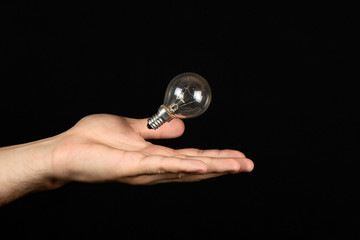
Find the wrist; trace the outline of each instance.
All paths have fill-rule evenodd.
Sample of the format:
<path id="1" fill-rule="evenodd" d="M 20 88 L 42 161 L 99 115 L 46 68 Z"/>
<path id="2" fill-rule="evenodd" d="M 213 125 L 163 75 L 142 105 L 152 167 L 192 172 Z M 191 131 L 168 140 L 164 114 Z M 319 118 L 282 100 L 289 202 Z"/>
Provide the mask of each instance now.
<path id="1" fill-rule="evenodd" d="M 26 168 L 30 170 L 34 176 L 34 182 L 37 182 L 39 190 L 51 190 L 60 187 L 66 183 L 55 176 L 53 169 L 53 161 L 55 149 L 58 144 L 58 136 L 53 137 L 34 142 L 33 144 L 30 143 L 27 150 L 24 151 L 29 155 L 28 160 L 24 162 Z"/>
<path id="2" fill-rule="evenodd" d="M 52 173 L 52 167 L 51 165 L 53 153 L 56 145 L 56 137 L 49 138 L 24 144 L 16 145 L 8 147 L 0 148 L 0 206 L 30 193 L 45 190 L 55 189 L 65 184 L 54 177 Z"/>

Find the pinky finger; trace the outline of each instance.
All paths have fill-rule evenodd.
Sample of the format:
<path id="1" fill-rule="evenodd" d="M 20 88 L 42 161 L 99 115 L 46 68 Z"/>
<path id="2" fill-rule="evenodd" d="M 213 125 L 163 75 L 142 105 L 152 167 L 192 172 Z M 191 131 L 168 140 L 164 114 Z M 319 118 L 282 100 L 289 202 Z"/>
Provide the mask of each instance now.
<path id="1" fill-rule="evenodd" d="M 178 176 L 182 176 L 178 174 L 180 173 L 176 174 L 170 174 L 167 176 L 153 176 L 154 178 L 149 183 L 149 185 L 159 184 L 162 183 L 181 182 L 195 182 L 211 178 L 213 178 L 221 176 L 228 174 L 229 173 L 218 173 L 198 174 L 189 174 L 183 173 L 183 176 L 181 177 Z"/>

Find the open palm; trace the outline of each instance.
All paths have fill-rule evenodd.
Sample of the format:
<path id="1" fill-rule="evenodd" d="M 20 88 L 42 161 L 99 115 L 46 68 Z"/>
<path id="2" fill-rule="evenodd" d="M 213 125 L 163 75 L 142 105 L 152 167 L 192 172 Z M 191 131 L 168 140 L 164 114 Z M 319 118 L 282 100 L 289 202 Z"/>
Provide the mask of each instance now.
<path id="1" fill-rule="evenodd" d="M 150 139 L 173 138 L 181 136 L 185 130 L 182 120 L 176 119 L 156 130 L 149 130 L 146 126 L 146 119 L 135 119 L 106 114 L 97 114 L 85 117 L 72 128 L 58 136 L 58 143 L 51 162 L 53 176 L 64 181 L 96 182 L 115 181 L 133 184 L 152 184 L 168 182 L 191 181 L 197 181 L 229 173 L 246 172 L 253 170 L 253 162 L 245 157 L 241 152 L 234 150 L 224 150 L 174 149 L 152 144 L 144 139 Z"/>

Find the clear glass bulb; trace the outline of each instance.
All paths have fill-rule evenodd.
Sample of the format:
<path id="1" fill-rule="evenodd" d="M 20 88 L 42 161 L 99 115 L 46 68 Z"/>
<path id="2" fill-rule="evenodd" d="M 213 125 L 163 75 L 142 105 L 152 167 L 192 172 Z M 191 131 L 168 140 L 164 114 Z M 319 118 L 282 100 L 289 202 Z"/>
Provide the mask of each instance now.
<path id="1" fill-rule="evenodd" d="M 195 73 L 187 72 L 188 73 L 183 73 L 173 78 L 169 84 L 166 91 L 163 105 L 160 106 L 157 113 L 152 117 L 148 119 L 147 127 L 150 129 L 157 129 L 166 122 L 168 122 L 175 118 L 181 118 L 181 119 L 197 117 L 206 111 L 210 104 L 212 95 L 210 87 L 207 81 L 201 76 Z"/>

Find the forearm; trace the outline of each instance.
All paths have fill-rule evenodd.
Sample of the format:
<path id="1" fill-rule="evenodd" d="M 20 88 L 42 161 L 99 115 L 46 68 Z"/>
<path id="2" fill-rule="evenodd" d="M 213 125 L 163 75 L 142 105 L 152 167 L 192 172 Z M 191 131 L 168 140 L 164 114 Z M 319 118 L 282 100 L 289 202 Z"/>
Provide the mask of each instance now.
<path id="1" fill-rule="evenodd" d="M 12 201 L 28 194 L 34 192 L 56 188 L 60 184 L 53 179 L 51 175 L 51 161 L 54 144 L 54 139 L 51 138 L 24 144 L 0 148 L 0 207 Z"/>

